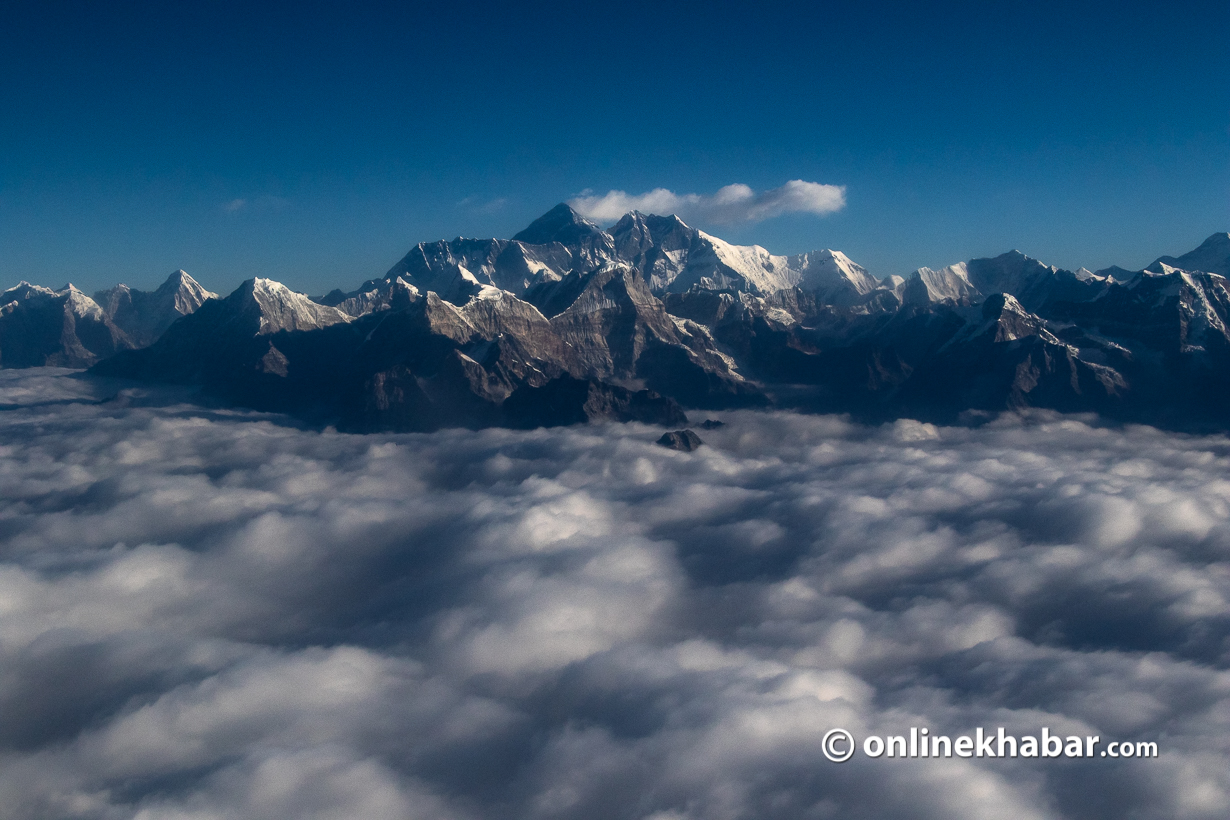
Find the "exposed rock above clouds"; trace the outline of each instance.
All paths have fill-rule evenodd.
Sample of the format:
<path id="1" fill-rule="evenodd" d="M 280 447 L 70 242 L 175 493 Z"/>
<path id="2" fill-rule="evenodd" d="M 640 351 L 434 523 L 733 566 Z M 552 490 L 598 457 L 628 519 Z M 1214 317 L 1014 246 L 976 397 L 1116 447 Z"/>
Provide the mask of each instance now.
<path id="1" fill-rule="evenodd" d="M 1161 271 L 1160 265 L 1192 271 L 1198 271 L 1217 274 L 1224 277 L 1230 276 L 1230 232 L 1212 234 L 1197 248 L 1179 257 L 1162 256 L 1146 269 L 1152 271 Z"/>
<path id="2" fill-rule="evenodd" d="M 1066 271 L 1015 251 L 879 280 L 838 250 L 779 257 L 758 246 L 735 246 L 672 217 L 629 212 L 607 231 L 561 203 L 511 239 L 462 239 L 418 244 L 381 278 L 314 300 L 268 279 L 250 279 L 224 299 L 215 299 L 181 270 L 149 295 L 120 286 L 90 299 L 71 287 L 59 292 L 24 284 L 5 293 L 0 311 L 0 364 L 85 366 L 116 354 L 97 369 L 114 375 L 197 384 L 232 401 L 338 422 L 353 429 L 429 429 L 449 425 L 564 423 L 601 418 L 671 421 L 679 407 L 712 408 L 776 404 L 877 418 L 914 417 L 942 420 L 1033 406 L 1107 414 L 1165 425 L 1230 427 L 1224 386 L 1230 373 L 1230 300 L 1224 272 L 1230 264 L 1230 234 L 1216 234 L 1188 255 L 1161 258 L 1145 270 Z"/>
<path id="3" fill-rule="evenodd" d="M 68 367 L 85 367 L 118 351 L 135 346 L 126 334 L 112 322 L 96 302 L 70 284 L 58 291 L 22 282 L 15 287 L 0 293 L 0 366 L 9 367 L 55 366 Z"/>
<path id="4" fill-rule="evenodd" d="M 645 215 L 635 211 L 624 216 L 610 231 L 616 250 L 621 258 L 639 271 L 656 293 L 681 293 L 691 289 L 730 290 L 765 295 L 796 287 L 819 296 L 826 304 L 852 305 L 879 284 L 868 272 L 838 251 L 824 250 L 790 257 L 773 255 L 760 246 L 736 246 L 688 226 L 676 216 Z"/>
<path id="5" fill-rule="evenodd" d="M 429 291 L 402 309 L 375 311 L 353 320 L 333 309 L 309 303 L 283 289 L 280 299 L 258 298 L 274 289 L 269 282 L 247 283 L 226 299 L 211 304 L 171 328 L 153 347 L 120 355 L 98 367 L 99 372 L 154 380 L 201 384 L 213 393 L 244 404 L 337 420 L 349 429 L 434 429 L 441 426 L 556 424 L 599 419 L 679 422 L 683 417 L 676 403 L 644 388 L 667 384 L 696 402 L 720 406 L 752 403 L 760 397 L 716 354 L 694 339 L 690 349 L 672 321 L 629 269 L 612 269 L 597 273 L 560 315 L 549 319 L 533 305 L 489 285 L 460 307 Z"/>
<path id="6" fill-rule="evenodd" d="M 152 292 L 136 290 L 122 284 L 95 294 L 94 300 L 113 323 L 123 330 L 136 348 L 150 345 L 178 318 L 193 313 L 208 299 L 217 298 L 217 294 L 208 291 L 182 269 L 170 275 L 164 283 Z"/>
<path id="7" fill-rule="evenodd" d="M 149 345 L 176 320 L 197 310 L 206 300 L 216 296 L 203 288 L 183 270 L 174 273 L 154 292 L 139 291 L 122 284 L 96 294 L 92 299 L 70 284 L 58 291 L 24 282 L 0 294 L 0 368 L 41 366 L 86 367 L 119 351 Z"/>
<path id="8" fill-rule="evenodd" d="M 689 429 L 685 429 L 665 433 L 658 439 L 656 443 L 666 448 L 683 452 L 693 452 L 704 443 L 695 432 Z"/>
<path id="9" fill-rule="evenodd" d="M 219 306 L 219 314 L 226 316 L 226 321 L 236 323 L 244 332 L 252 328 L 257 335 L 267 335 L 285 331 L 310 331 L 349 321 L 351 317 L 336 308 L 318 304 L 305 295 L 294 292 L 281 283 L 269 279 L 255 278 L 246 281 Z"/>

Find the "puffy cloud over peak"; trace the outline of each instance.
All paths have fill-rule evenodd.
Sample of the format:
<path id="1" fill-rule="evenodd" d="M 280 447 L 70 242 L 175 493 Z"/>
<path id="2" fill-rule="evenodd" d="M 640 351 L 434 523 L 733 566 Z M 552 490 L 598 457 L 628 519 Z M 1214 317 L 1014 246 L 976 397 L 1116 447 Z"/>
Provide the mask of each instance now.
<path id="1" fill-rule="evenodd" d="M 611 222 L 632 210 L 663 215 L 676 214 L 683 218 L 723 224 L 746 222 L 757 222 L 790 213 L 809 213 L 822 216 L 842 210 L 846 204 L 844 186 L 792 180 L 781 186 L 758 193 L 745 184 L 737 183 L 725 186 L 710 196 L 692 193 L 678 194 L 665 188 L 659 188 L 637 195 L 632 195 L 620 190 L 612 190 L 601 196 L 588 191 L 569 201 L 569 205 L 584 216 L 603 222 Z"/>

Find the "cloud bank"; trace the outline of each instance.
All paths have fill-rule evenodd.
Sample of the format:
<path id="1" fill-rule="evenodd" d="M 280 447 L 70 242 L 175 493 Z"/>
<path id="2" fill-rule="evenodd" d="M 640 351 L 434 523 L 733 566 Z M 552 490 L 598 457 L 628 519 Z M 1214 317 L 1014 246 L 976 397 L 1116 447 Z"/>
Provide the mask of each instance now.
<path id="1" fill-rule="evenodd" d="M 1230 810 L 1230 439 L 1102 428 L 1091 418 L 1010 415 L 978 429 L 944 429 L 907 421 L 870 429 L 835 418 L 732 412 L 693 455 L 654 446 L 660 430 L 634 425 L 359 437 L 300 429 L 273 416 L 196 407 L 172 394 L 75 379 L 57 371 L 2 372 L 0 385 L 0 799 L 8 818 L 707 818 L 1224 818 Z M 901 733 L 913 725 L 956 736 L 980 726 L 1159 742 L 1158 760 L 824 760 L 819 741 L 835 725 L 861 736 Z"/>
<path id="2" fill-rule="evenodd" d="M 711 196 L 696 194 L 677 194 L 662 187 L 639 195 L 631 195 L 619 190 L 612 190 L 602 196 L 586 192 L 568 202 L 578 213 L 601 222 L 613 222 L 631 210 L 663 215 L 676 214 L 685 219 L 695 219 L 722 224 L 757 222 L 790 213 L 809 213 L 823 216 L 842 210 L 845 206 L 845 187 L 792 179 L 783 186 L 758 193 L 745 184 L 734 184 L 723 187 Z"/>

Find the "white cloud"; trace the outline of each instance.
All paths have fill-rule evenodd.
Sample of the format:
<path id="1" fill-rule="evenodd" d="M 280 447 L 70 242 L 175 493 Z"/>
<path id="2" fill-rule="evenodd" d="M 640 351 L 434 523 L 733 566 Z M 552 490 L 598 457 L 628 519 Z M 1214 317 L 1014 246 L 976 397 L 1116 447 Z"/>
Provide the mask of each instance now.
<path id="1" fill-rule="evenodd" d="M 224 203 L 221 207 L 224 212 L 230 214 L 253 211 L 262 213 L 281 210 L 288 204 L 288 200 L 282 197 L 270 195 L 263 195 L 255 198 L 236 198 Z"/>
<path id="2" fill-rule="evenodd" d="M 660 431 L 638 425 L 360 436 L 310 431 L 262 414 L 196 408 L 171 391 L 118 389 L 57 371 L 1 372 L 0 462 L 0 800 L 7 817 L 514 817 L 537 818 L 1057 817 L 1224 818 L 1230 806 L 1230 655 L 1230 440 L 1101 427 L 1091 418 L 1010 415 L 974 430 L 901 423 L 870 429 L 836 418 L 736 412 L 691 455 L 654 446 Z M 1016 735 L 1051 731 L 1160 742 L 1162 758 L 1136 763 L 959 760 L 826 763 L 818 746 L 827 728 L 892 735 L 920 725 L 948 735 L 1001 725 Z"/>
<path id="3" fill-rule="evenodd" d="M 502 197 L 487 199 L 475 196 L 468 196 L 457 202 L 457 207 L 481 214 L 493 214 L 505 210 L 509 203 L 509 199 Z"/>
<path id="4" fill-rule="evenodd" d="M 737 183 L 725 186 L 711 196 L 696 194 L 678 194 L 662 187 L 639 195 L 632 195 L 620 190 L 612 190 L 602 196 L 587 192 L 569 201 L 570 205 L 582 215 L 603 222 L 612 222 L 631 210 L 662 215 L 676 214 L 683 218 L 720 223 L 757 222 L 790 213 L 809 213 L 823 216 L 842 210 L 845 206 L 845 187 L 793 179 L 783 186 L 757 193 L 747 185 Z"/>

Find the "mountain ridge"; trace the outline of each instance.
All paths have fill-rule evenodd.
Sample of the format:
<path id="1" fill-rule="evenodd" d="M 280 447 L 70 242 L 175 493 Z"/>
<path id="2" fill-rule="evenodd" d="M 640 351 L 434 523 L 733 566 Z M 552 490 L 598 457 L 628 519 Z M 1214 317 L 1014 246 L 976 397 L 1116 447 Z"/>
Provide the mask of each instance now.
<path id="1" fill-rule="evenodd" d="M 1014 251 L 878 280 L 842 252 L 828 249 L 781 257 L 757 246 L 735 246 L 670 216 L 629 212 L 606 232 L 562 202 L 510 239 L 458 239 L 418 244 L 383 276 L 315 300 L 268 279 L 252 278 L 224 298 L 215 298 L 180 271 L 156 292 L 178 293 L 181 312 L 150 345 L 141 345 L 93 300 L 73 288 L 57 291 L 24 284 L 7 292 L 7 304 L 51 299 L 83 325 L 116 329 L 110 352 L 61 359 L 110 375 L 194 384 L 240 404 L 297 413 L 357 430 L 563 423 L 570 419 L 679 419 L 670 406 L 705 408 L 775 405 L 885 420 L 903 415 L 949 421 L 975 414 L 1040 407 L 1176 426 L 1192 423 L 1230 428 L 1223 386 L 1230 371 L 1230 298 L 1224 273 L 1181 268 L 1164 260 L 1220 269 L 1230 265 L 1230 234 L 1216 234 L 1182 257 L 1161 257 L 1146 270 L 1066 271 Z M 118 286 L 103 300 L 109 307 L 125 301 Z M 6 344 L 0 314 L 0 355 Z"/>

